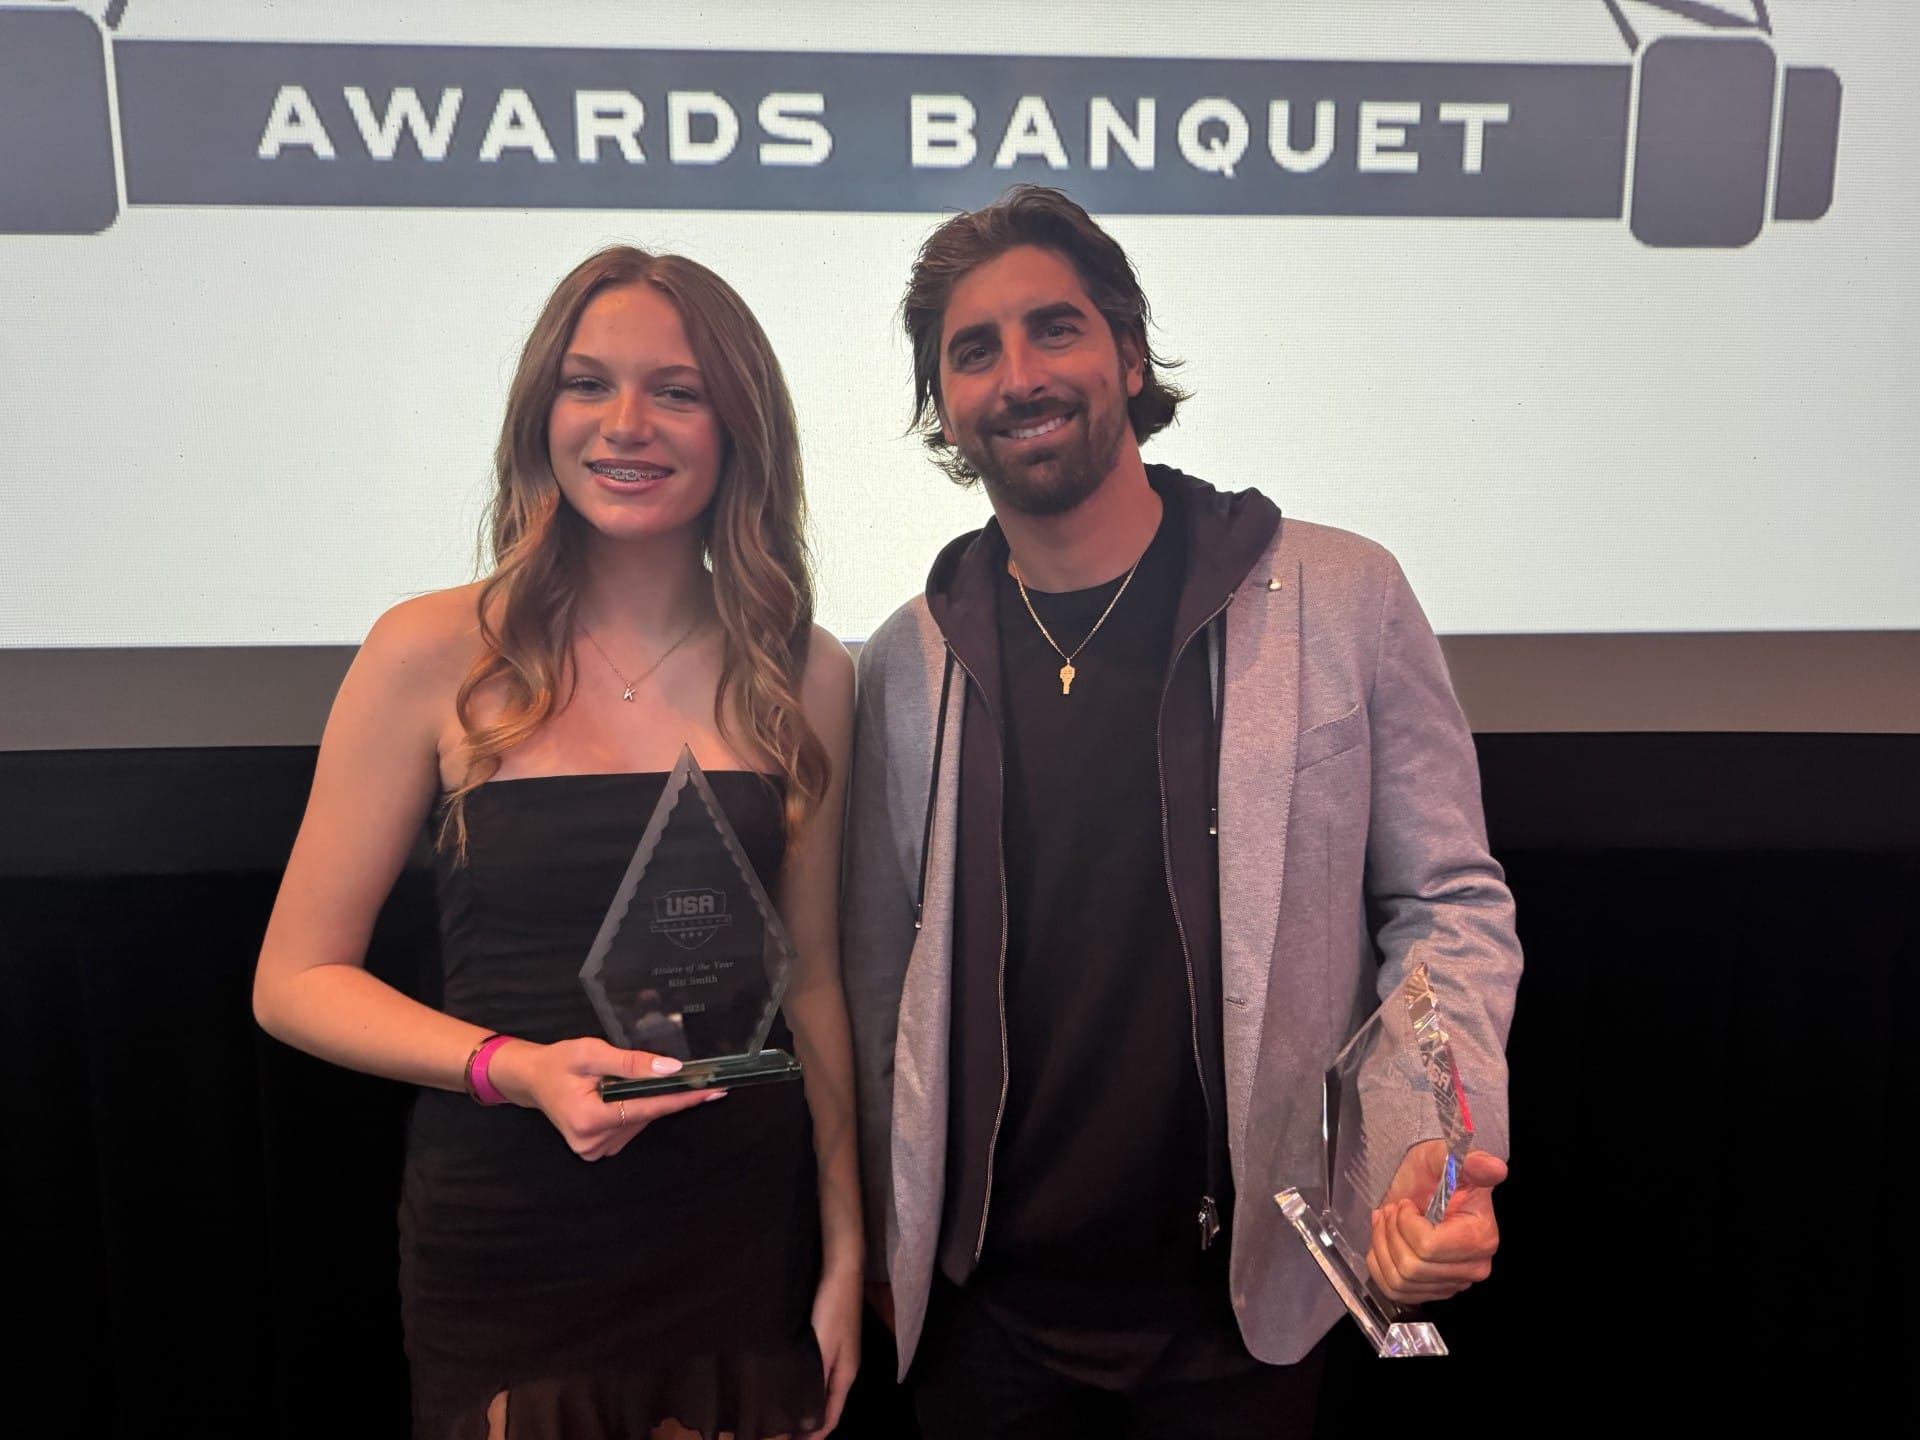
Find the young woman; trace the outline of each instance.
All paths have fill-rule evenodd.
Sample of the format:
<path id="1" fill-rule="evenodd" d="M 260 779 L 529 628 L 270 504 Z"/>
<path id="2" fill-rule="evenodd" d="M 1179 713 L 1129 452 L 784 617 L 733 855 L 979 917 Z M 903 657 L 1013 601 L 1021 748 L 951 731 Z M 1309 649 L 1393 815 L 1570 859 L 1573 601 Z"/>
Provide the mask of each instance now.
<path id="1" fill-rule="evenodd" d="M 253 1003 L 267 1031 L 329 1061 L 423 1086 L 413 1114 L 401 1211 L 401 1288 L 418 1436 L 764 1436 L 830 1431 L 857 1364 L 862 1258 L 847 1025 L 837 963 L 836 900 L 853 677 L 847 652 L 813 623 L 795 419 L 783 377 L 762 330 L 731 287 L 696 262 L 617 246 L 593 256 L 559 283 L 520 356 L 497 452 L 490 577 L 400 604 L 377 621 L 344 682 L 325 731 L 311 797 L 261 953 Z M 682 746 L 690 746 L 786 923 L 798 955 L 772 1045 L 792 1039 L 804 1082 L 606 1103 L 599 1079 L 670 1072 L 679 1061 L 606 1043 L 578 973 Z M 444 1010 L 424 1007 L 368 975 L 362 961 L 373 921 L 422 828 L 431 823 L 442 915 Z"/>

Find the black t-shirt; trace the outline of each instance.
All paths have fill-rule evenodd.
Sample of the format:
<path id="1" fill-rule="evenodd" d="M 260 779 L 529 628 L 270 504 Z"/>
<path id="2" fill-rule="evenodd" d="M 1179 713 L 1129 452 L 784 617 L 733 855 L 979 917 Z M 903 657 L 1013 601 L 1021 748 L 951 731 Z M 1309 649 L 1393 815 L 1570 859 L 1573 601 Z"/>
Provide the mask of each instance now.
<path id="1" fill-rule="evenodd" d="M 1202 1252 L 1195 1216 L 1207 1186 L 1207 1119 L 1196 1057 L 1192 983 L 1170 900 L 1157 732 L 1186 560 L 1180 509 L 1173 505 L 1105 622 L 1075 655 L 1071 693 L 1062 694 L 1061 655 L 1046 641 L 1012 577 L 1001 571 L 995 596 L 1005 712 L 1006 1016 L 1007 1102 L 995 1150 L 984 1251 L 969 1288 L 1012 1333 L 1056 1350 L 1079 1333 L 1081 1352 L 1130 1368 L 1129 1356 L 1147 1364 L 1175 1335 L 1227 1313 L 1224 1239 Z M 1032 608 L 1063 650 L 1074 652 L 1121 589 L 1118 580 L 1089 590 L 1049 594 L 1027 589 Z M 1184 672 L 1204 686 L 1204 666 Z"/>

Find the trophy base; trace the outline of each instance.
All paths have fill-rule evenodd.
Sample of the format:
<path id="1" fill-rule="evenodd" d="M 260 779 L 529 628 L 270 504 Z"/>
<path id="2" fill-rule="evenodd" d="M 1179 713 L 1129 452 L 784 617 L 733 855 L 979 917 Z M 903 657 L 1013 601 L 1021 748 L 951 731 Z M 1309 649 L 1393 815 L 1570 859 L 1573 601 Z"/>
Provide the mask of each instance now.
<path id="1" fill-rule="evenodd" d="M 1362 1256 L 1342 1237 L 1330 1214 L 1317 1214 L 1296 1189 L 1290 1188 L 1276 1194 L 1276 1200 L 1375 1351 L 1381 1357 L 1443 1356 L 1449 1353 L 1436 1328 L 1429 1322 L 1405 1319 L 1373 1290 Z"/>
<path id="2" fill-rule="evenodd" d="M 803 1068 L 795 1058 L 781 1050 L 769 1049 L 753 1055 L 721 1057 L 687 1062 L 682 1069 L 670 1075 L 627 1079 L 608 1077 L 599 1082 L 599 1094 L 609 1103 L 620 1100 L 708 1089 L 732 1089 L 798 1079 Z"/>

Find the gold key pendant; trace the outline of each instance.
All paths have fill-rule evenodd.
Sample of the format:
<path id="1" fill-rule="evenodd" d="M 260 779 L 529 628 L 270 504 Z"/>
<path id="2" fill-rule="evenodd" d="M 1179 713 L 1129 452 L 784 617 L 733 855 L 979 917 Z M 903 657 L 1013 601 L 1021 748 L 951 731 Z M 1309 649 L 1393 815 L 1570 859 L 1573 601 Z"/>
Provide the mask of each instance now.
<path id="1" fill-rule="evenodd" d="M 1068 662 L 1061 667 L 1059 674 L 1062 684 L 1062 696 L 1070 694 L 1071 685 L 1077 673 L 1072 663 Z"/>

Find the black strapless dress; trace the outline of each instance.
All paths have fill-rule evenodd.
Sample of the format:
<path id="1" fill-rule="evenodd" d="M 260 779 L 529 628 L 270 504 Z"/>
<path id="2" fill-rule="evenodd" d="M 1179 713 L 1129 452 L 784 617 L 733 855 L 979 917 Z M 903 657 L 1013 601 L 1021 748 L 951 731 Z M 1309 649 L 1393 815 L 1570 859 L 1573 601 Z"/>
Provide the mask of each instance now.
<path id="1" fill-rule="evenodd" d="M 799 1431 L 822 1412 L 824 1379 L 809 1316 L 819 1268 L 819 1218 L 810 1119 L 799 1083 L 752 1087 L 645 1127 L 618 1155 L 592 1163 L 577 1158 L 541 1113 L 512 1106 L 481 1108 L 463 1094 L 423 1090 L 413 1110 L 400 1218 L 400 1283 L 417 1437 L 485 1437 L 487 1405 L 506 1390 L 509 1437 L 643 1436 L 670 1418 L 712 1440 L 724 1432 L 747 1440 Z M 437 857 L 446 1011 L 489 1029 L 543 1042 L 603 1033 L 577 975 L 667 777 L 653 773 L 545 777 L 487 783 L 467 798 L 468 857 L 456 865 L 449 847 Z M 771 890 L 784 845 L 780 791 L 753 772 L 719 770 L 708 777 L 763 882 Z M 782 1023 L 768 1042 L 792 1048 Z"/>

